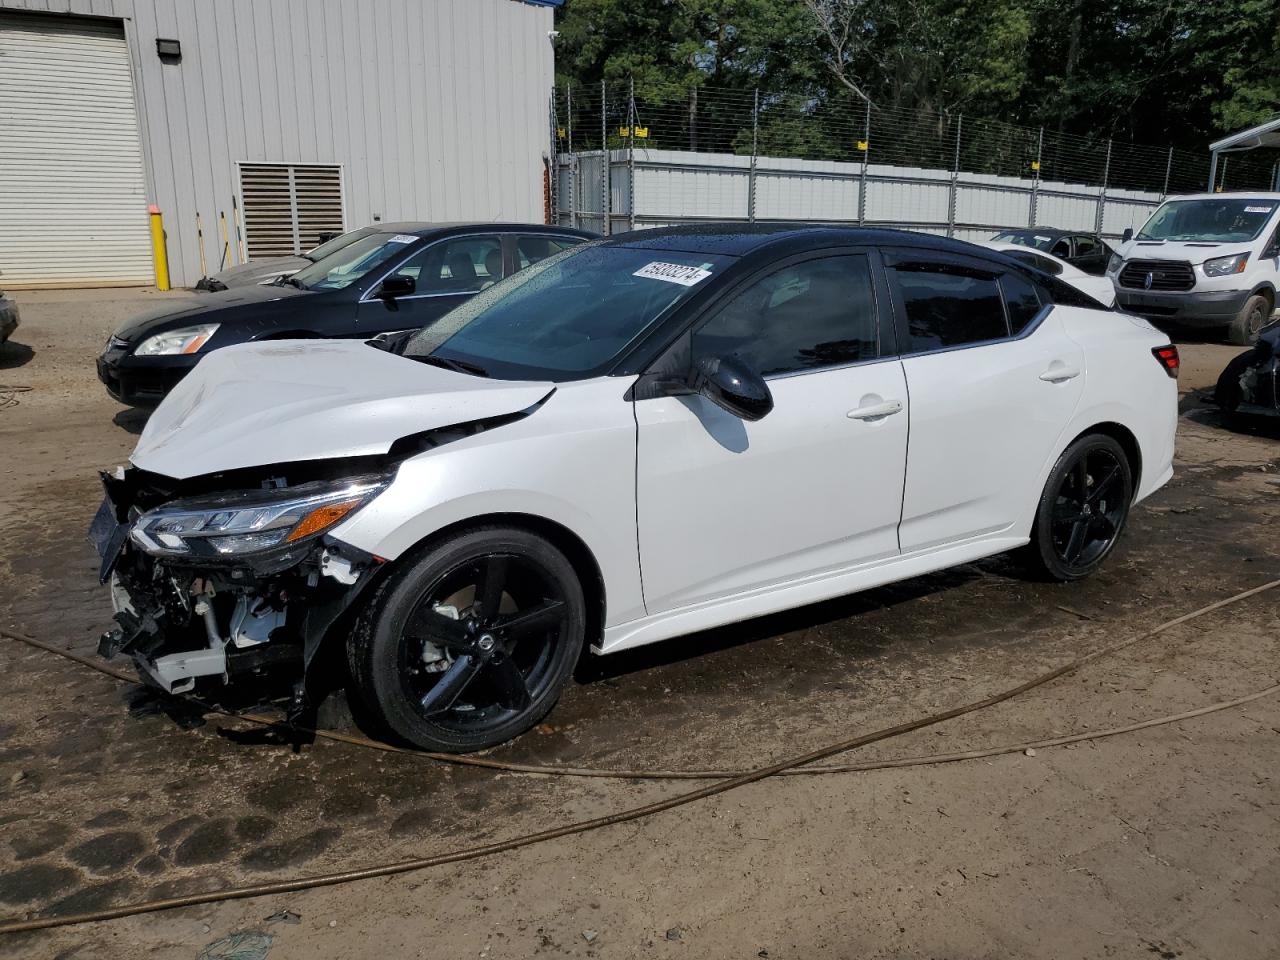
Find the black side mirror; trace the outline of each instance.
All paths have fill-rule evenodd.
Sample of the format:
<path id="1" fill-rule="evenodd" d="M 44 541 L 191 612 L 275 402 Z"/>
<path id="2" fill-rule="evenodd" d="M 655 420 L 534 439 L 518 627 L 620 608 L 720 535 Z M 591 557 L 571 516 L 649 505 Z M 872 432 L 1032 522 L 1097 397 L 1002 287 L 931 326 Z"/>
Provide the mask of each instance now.
<path id="1" fill-rule="evenodd" d="M 405 296 L 413 294 L 416 288 L 416 283 L 414 277 L 397 275 L 388 277 L 382 282 L 375 292 L 375 296 L 384 300 L 393 300 L 398 297 Z"/>
<path id="2" fill-rule="evenodd" d="M 691 386 L 693 390 L 730 413 L 748 421 L 758 421 L 773 409 L 773 398 L 765 380 L 734 355 L 729 357 L 704 357 L 695 362 Z"/>
<path id="3" fill-rule="evenodd" d="M 1131 227 L 1126 227 L 1122 233 L 1122 242 L 1127 242 L 1132 239 L 1134 232 Z"/>

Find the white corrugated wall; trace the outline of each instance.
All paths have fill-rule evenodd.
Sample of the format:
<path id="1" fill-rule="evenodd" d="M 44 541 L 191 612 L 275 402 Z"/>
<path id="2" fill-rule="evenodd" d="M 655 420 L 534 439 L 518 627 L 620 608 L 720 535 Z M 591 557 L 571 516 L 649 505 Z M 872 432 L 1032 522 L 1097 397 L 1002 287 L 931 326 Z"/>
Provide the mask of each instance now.
<path id="1" fill-rule="evenodd" d="M 201 277 L 195 215 L 200 214 L 209 271 L 220 264 L 219 213 L 232 229 L 240 163 L 334 164 L 342 168 L 347 227 L 401 219 L 543 221 L 542 156 L 549 150 L 548 99 L 553 80 L 552 10 L 510 0 L 0 0 L 0 7 L 119 18 L 128 39 L 140 117 L 147 192 L 164 214 L 172 283 L 190 285 Z M 156 54 L 156 38 L 178 39 L 183 50 L 180 63 L 163 63 Z M 233 238 L 228 260 L 235 263 L 237 245 Z"/>
<path id="2" fill-rule="evenodd" d="M 152 269 L 142 157 L 128 51 L 122 26 L 106 21 L 41 17 L 0 11 L 0 284 L 13 287 L 149 283 Z"/>

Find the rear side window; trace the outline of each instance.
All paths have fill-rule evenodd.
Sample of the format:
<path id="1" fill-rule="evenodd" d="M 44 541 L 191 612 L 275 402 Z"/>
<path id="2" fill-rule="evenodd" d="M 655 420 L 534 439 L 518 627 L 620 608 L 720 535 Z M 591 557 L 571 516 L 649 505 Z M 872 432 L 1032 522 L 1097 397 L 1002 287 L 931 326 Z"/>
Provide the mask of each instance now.
<path id="1" fill-rule="evenodd" d="M 1009 273 L 1002 276 L 999 282 L 1003 292 L 1012 334 L 1016 336 L 1030 324 L 1038 314 L 1041 308 L 1041 304 L 1038 292 L 1030 282 L 1017 274 Z"/>
<path id="2" fill-rule="evenodd" d="M 565 249 L 583 242 L 580 238 L 558 236 L 536 235 L 519 235 L 517 239 L 516 249 L 517 253 L 517 269 L 524 269 Z"/>
<path id="3" fill-rule="evenodd" d="M 876 358 L 879 352 L 877 316 L 869 264 L 865 255 L 827 257 L 788 265 L 748 285 L 692 334 L 693 358 L 736 355 L 762 376 L 785 374 L 847 364 Z"/>
<path id="4" fill-rule="evenodd" d="M 1060 275 L 1063 269 L 1059 262 L 1029 250 L 1025 251 L 1005 251 L 1007 255 L 1032 267 L 1054 276 Z"/>
<path id="5" fill-rule="evenodd" d="M 1004 338 L 1009 332 L 999 286 L 996 277 L 944 264 L 900 264 L 889 271 L 897 286 L 907 321 L 910 352 L 921 352 Z"/>

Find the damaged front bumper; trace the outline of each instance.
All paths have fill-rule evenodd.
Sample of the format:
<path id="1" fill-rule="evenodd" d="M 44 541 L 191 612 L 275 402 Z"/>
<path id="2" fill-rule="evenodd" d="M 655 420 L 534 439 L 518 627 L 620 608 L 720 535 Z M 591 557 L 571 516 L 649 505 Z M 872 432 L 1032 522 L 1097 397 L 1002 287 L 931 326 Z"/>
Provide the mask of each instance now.
<path id="1" fill-rule="evenodd" d="M 311 682 L 322 643 L 364 593 L 382 561 L 330 536 L 321 525 L 345 507 L 351 513 L 347 491 L 359 490 L 359 507 L 378 493 L 377 482 L 263 480 L 260 487 L 213 495 L 180 489 L 135 469 L 104 477 L 106 496 L 89 532 L 101 559 L 100 580 L 110 583 L 116 626 L 101 637 L 98 650 L 105 659 L 128 654 L 144 680 L 171 694 L 201 692 L 242 707 L 282 702 L 294 713 L 304 708 L 312 698 Z"/>

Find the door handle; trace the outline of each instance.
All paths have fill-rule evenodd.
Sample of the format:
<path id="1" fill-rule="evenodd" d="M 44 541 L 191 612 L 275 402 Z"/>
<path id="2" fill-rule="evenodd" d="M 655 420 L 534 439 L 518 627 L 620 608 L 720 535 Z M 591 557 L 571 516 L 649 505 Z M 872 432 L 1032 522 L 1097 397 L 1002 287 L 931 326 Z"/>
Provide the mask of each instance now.
<path id="1" fill-rule="evenodd" d="M 866 421 L 880 419 L 902 411 L 904 406 L 901 400 L 894 400 L 860 407 L 849 411 L 847 418 Z"/>
<path id="2" fill-rule="evenodd" d="M 1052 383 L 1066 382 L 1079 376 L 1081 371 L 1077 366 L 1064 364 L 1060 361 L 1054 361 L 1045 372 L 1039 375 L 1040 380 Z"/>

